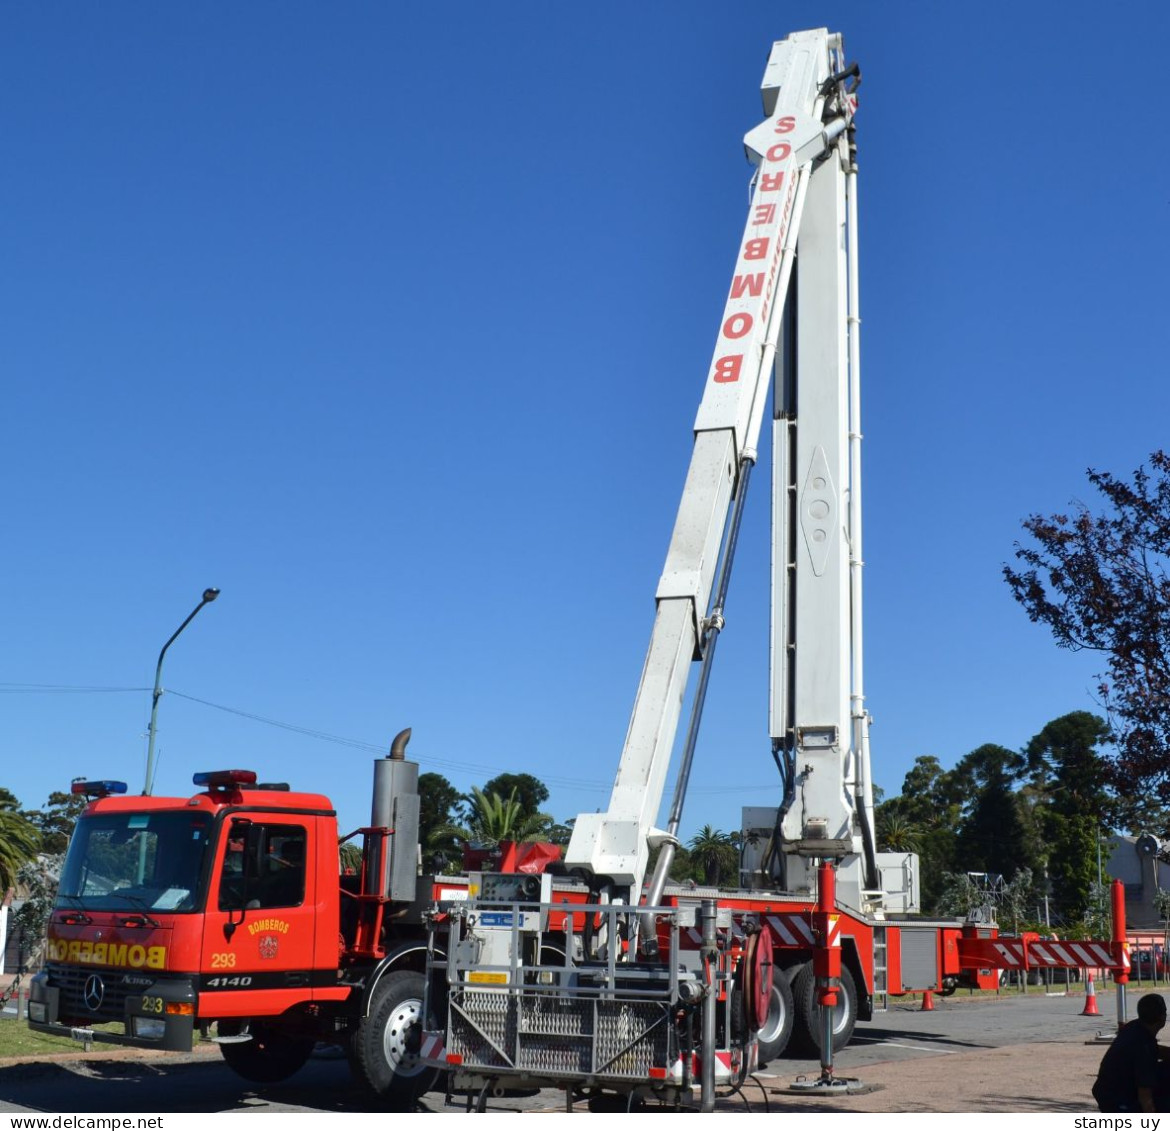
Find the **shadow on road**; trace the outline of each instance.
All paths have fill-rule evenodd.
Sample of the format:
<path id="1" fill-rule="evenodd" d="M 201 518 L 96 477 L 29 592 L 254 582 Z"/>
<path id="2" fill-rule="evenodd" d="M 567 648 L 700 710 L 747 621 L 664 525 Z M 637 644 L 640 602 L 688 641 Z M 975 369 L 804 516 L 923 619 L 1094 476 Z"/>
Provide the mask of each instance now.
<path id="1" fill-rule="evenodd" d="M 11 1065 L 0 1069 L 0 1102 L 39 1112 L 98 1111 L 203 1113 L 270 1108 L 289 1108 L 341 1113 L 385 1111 L 384 1107 L 351 1082 L 347 1064 L 312 1061 L 283 1083 L 259 1086 L 240 1079 L 219 1061 L 177 1063 L 166 1058 L 155 1061 L 99 1060 Z"/>

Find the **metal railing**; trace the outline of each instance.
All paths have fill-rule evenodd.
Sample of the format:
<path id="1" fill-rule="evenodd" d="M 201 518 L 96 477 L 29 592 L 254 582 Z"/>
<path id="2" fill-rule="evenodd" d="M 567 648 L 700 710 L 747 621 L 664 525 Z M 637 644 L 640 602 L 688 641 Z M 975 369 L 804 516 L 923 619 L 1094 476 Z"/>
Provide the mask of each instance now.
<path id="1" fill-rule="evenodd" d="M 632 909 L 619 905 L 574 905 L 565 918 L 564 931 L 554 935 L 522 937 L 520 908 L 511 917 L 510 961 L 496 965 L 479 962 L 477 946 L 465 944 L 474 940 L 478 907 L 472 903 L 451 910 L 446 962 L 432 959 L 432 972 L 445 969 L 447 990 L 445 1053 L 458 1070 L 475 1076 L 577 1081 L 584 1077 L 613 1086 L 648 1080 L 652 1070 L 673 1064 L 681 1055 L 673 1019 L 680 992 L 677 909 L 655 908 L 651 913 L 670 925 L 669 960 L 653 966 L 625 963 L 621 939 Z M 587 922 L 589 937 L 609 940 L 603 948 L 588 947 L 574 923 Z M 538 962 L 522 962 L 526 943 L 529 954 L 539 953 Z M 588 949 L 596 949 L 600 956 L 588 961 L 580 957 Z M 565 911 L 565 904 L 544 905 L 541 911 Z M 544 961 L 551 949 L 558 961 Z"/>

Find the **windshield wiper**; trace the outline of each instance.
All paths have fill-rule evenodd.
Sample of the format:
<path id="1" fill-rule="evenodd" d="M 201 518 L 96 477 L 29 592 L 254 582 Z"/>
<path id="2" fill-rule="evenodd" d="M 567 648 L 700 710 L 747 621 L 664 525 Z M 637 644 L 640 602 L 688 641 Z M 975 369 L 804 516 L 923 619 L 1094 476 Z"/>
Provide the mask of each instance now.
<path id="1" fill-rule="evenodd" d="M 58 898 L 64 900 L 71 900 L 77 905 L 76 909 L 71 908 L 63 912 L 60 916 L 60 921 L 68 925 L 83 925 L 93 922 L 92 917 L 88 915 L 80 897 L 58 892 Z"/>
<path id="2" fill-rule="evenodd" d="M 113 897 L 121 898 L 141 909 L 139 914 L 134 916 L 127 916 L 122 925 L 141 925 L 148 924 L 153 927 L 162 927 L 161 923 L 154 919 L 148 912 L 147 905 L 142 898 L 118 891 L 107 893 Z M 140 920 L 138 924 L 133 923 L 134 918 Z"/>

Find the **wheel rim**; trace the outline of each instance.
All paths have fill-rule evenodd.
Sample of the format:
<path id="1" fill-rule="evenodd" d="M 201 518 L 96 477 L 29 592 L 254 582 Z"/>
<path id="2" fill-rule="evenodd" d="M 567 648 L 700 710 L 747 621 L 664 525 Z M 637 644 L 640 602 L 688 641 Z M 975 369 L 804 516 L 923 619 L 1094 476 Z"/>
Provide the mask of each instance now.
<path id="1" fill-rule="evenodd" d="M 763 1027 L 759 1030 L 758 1039 L 762 1042 L 769 1042 L 778 1038 L 786 1023 L 784 998 L 774 982 L 772 989 L 770 1000 L 768 1016 Z"/>
<path id="2" fill-rule="evenodd" d="M 837 986 L 836 1003 L 832 1008 L 832 1033 L 836 1036 L 846 1029 L 852 1012 L 845 986 L 841 984 Z M 822 1031 L 823 1020 L 820 1011 L 821 1007 L 817 999 L 817 990 L 813 984 L 810 997 L 811 1011 L 810 1016 L 815 1019 L 816 1031 L 819 1035 Z M 820 1041 L 820 1035 L 816 1040 Z"/>
<path id="3" fill-rule="evenodd" d="M 848 1019 L 848 1008 L 845 1000 L 845 992 L 843 988 L 839 986 L 837 994 L 838 1000 L 836 1004 L 833 1008 L 833 1034 L 839 1034 L 844 1028 Z"/>
<path id="4" fill-rule="evenodd" d="M 408 1038 L 411 1031 L 421 1020 L 421 999 L 408 999 L 399 1003 L 388 1018 L 383 1034 L 383 1052 L 387 1063 L 396 1075 L 405 1076 L 415 1075 L 424 1068 L 417 1055 L 408 1049 Z"/>

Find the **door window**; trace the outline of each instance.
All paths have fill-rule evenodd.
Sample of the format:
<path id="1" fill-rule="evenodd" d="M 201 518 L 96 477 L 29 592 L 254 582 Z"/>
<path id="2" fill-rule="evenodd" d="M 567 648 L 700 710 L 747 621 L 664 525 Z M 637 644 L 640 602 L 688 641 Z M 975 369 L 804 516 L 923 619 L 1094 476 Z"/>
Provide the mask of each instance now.
<path id="1" fill-rule="evenodd" d="M 254 909 L 301 906 L 305 892 L 307 834 L 305 827 L 285 824 L 249 823 L 245 825 L 233 824 L 229 829 L 219 888 L 219 910 Z"/>

